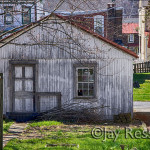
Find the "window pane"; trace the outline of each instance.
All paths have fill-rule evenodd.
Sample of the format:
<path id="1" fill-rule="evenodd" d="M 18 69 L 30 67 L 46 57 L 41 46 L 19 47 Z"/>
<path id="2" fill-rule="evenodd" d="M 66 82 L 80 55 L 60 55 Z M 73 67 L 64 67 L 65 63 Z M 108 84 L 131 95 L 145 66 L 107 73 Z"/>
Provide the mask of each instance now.
<path id="1" fill-rule="evenodd" d="M 78 96 L 83 96 L 83 91 L 82 90 L 78 90 Z"/>
<path id="2" fill-rule="evenodd" d="M 94 85 L 95 84 L 91 83 L 89 85 L 89 96 L 94 96 Z"/>
<path id="3" fill-rule="evenodd" d="M 83 76 L 88 76 L 89 70 L 87 69 L 83 69 Z"/>
<path id="4" fill-rule="evenodd" d="M 33 78 L 33 67 L 25 67 L 25 78 Z"/>
<path id="5" fill-rule="evenodd" d="M 88 90 L 83 90 L 83 96 L 88 96 Z"/>
<path id="6" fill-rule="evenodd" d="M 88 82 L 88 76 L 83 76 L 82 81 L 84 82 Z"/>
<path id="7" fill-rule="evenodd" d="M 93 75 L 93 69 L 89 69 L 90 76 L 91 75 Z"/>
<path id="8" fill-rule="evenodd" d="M 88 90 L 88 83 L 83 83 L 83 88 L 84 90 Z"/>
<path id="9" fill-rule="evenodd" d="M 89 69 L 89 80 L 90 82 L 94 81 L 94 74 L 93 69 Z"/>
<path id="10" fill-rule="evenodd" d="M 89 90 L 93 90 L 94 89 L 94 85 L 95 84 L 91 83 L 89 85 Z"/>
<path id="11" fill-rule="evenodd" d="M 29 7 L 25 7 L 24 5 L 23 10 L 23 15 L 22 13 L 23 20 L 23 24 L 27 24 L 31 22 L 31 8 Z"/>
<path id="12" fill-rule="evenodd" d="M 82 83 L 79 83 L 78 86 L 78 90 L 82 90 Z"/>
<path id="13" fill-rule="evenodd" d="M 78 76 L 78 81 L 80 82 L 84 81 L 82 79 L 82 76 Z"/>
<path id="14" fill-rule="evenodd" d="M 94 96 L 94 90 L 90 90 L 89 92 L 89 96 Z"/>
<path id="15" fill-rule="evenodd" d="M 15 78 L 22 78 L 22 67 L 15 67 Z"/>
<path id="16" fill-rule="evenodd" d="M 78 69 L 78 76 L 82 76 L 82 69 Z"/>
<path id="17" fill-rule="evenodd" d="M 12 15 L 13 11 L 13 7 L 11 6 L 6 6 L 8 7 L 4 7 L 5 17 L 4 15 L 4 20 L 5 24 L 12 24 L 13 22 L 13 13 Z"/>
<path id="18" fill-rule="evenodd" d="M 31 80 L 26 80 L 25 83 L 25 91 L 29 91 L 32 92 L 33 90 L 33 81 Z"/>
<path id="19" fill-rule="evenodd" d="M 15 80 L 15 91 L 22 91 L 22 81 L 20 80 Z"/>
<path id="20" fill-rule="evenodd" d="M 94 28 L 95 32 L 103 36 L 104 36 L 104 16 L 100 15 L 96 15 L 94 18 Z"/>
<path id="21" fill-rule="evenodd" d="M 25 15 L 28 14 L 29 8 L 28 7 L 24 7 L 23 10 L 23 11 Z"/>
<path id="22" fill-rule="evenodd" d="M 12 22 L 12 16 L 7 15 L 6 18 L 6 22 Z"/>

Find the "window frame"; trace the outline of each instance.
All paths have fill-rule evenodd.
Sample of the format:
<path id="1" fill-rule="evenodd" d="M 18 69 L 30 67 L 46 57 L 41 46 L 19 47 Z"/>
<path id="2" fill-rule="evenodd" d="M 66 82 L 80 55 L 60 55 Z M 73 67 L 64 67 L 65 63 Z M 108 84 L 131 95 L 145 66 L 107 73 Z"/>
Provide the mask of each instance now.
<path id="1" fill-rule="evenodd" d="M 22 5 L 22 24 L 27 24 L 31 23 L 31 6 L 28 6 Z M 25 22 L 24 19 L 24 10 L 23 12 L 24 8 L 29 8 L 29 22 Z"/>
<path id="2" fill-rule="evenodd" d="M 128 43 L 134 43 L 134 34 L 130 34 L 128 36 Z M 131 35 L 133 36 L 133 40 L 131 40 Z"/>
<path id="3" fill-rule="evenodd" d="M 74 93 L 74 99 L 96 99 L 97 95 L 97 77 L 96 73 L 97 67 L 97 63 L 87 63 L 83 65 L 84 64 L 76 63 L 78 64 L 74 64 L 74 87 L 73 85 L 74 91 L 73 89 Z M 94 76 L 94 83 L 93 81 L 94 87 L 94 95 L 92 96 L 78 96 L 78 74 L 77 70 L 81 68 L 84 69 L 85 67 L 85 69 L 89 68 L 87 69 L 93 68 Z"/>
<path id="4" fill-rule="evenodd" d="M 13 6 L 4 6 L 4 23 L 5 25 L 9 25 L 13 24 L 14 20 L 13 11 Z M 7 16 L 11 16 L 12 20 L 11 22 L 6 21 Z M 12 8 L 12 13 L 6 11 L 6 9 L 9 9 L 7 8 Z"/>

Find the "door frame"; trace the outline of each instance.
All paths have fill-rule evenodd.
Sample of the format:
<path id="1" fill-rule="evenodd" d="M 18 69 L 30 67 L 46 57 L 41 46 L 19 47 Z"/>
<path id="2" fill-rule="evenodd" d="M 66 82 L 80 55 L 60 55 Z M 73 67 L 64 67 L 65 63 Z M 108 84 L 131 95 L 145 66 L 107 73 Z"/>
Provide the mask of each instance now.
<path id="1" fill-rule="evenodd" d="M 13 61 L 11 60 L 10 62 L 9 60 L 10 68 L 10 96 L 11 96 L 10 100 L 11 104 L 10 102 L 11 106 L 11 112 L 15 112 L 15 100 L 14 85 L 14 79 L 15 81 L 14 76 L 15 76 L 14 72 L 15 74 L 14 68 L 15 70 L 15 66 L 33 66 L 33 72 L 34 70 L 33 75 L 34 73 L 33 79 L 34 80 L 33 84 L 34 82 L 33 87 L 34 87 L 33 94 L 33 112 L 36 112 L 36 105 L 37 105 L 36 103 L 35 94 L 37 90 L 37 86 L 35 85 L 39 84 L 36 82 L 38 81 L 37 78 L 37 66 L 38 62 L 35 60 L 26 61 L 28 60 L 15 61 L 17 60 Z"/>

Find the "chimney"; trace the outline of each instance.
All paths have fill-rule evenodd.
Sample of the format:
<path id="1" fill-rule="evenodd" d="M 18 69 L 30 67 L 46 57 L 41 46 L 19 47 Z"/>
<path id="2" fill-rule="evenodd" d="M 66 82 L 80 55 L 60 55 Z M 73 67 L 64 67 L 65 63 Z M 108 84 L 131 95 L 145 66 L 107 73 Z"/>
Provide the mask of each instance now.
<path id="1" fill-rule="evenodd" d="M 37 20 L 40 20 L 43 16 L 44 18 L 44 10 L 43 1 L 38 1 L 36 4 L 36 10 L 37 16 Z"/>
<path id="2" fill-rule="evenodd" d="M 107 18 L 108 23 L 107 24 L 107 28 L 109 35 L 109 40 L 114 41 L 115 31 L 115 25 L 116 27 L 115 22 L 115 16 L 116 14 L 115 3 L 108 3 L 107 6 L 107 14 L 108 20 Z"/>
<path id="3" fill-rule="evenodd" d="M 108 3 L 107 6 L 108 9 L 113 8 L 117 5 L 114 3 Z"/>
<path id="4" fill-rule="evenodd" d="M 114 3 L 108 3 L 107 6 L 107 15 L 108 19 L 107 22 L 108 20 L 107 25 L 107 31 L 109 34 L 109 39 L 115 42 L 117 40 L 122 40 L 121 36 L 122 38 L 122 9 L 116 9 L 116 4 Z"/>
<path id="5" fill-rule="evenodd" d="M 107 5 L 108 13 L 108 17 L 109 19 L 113 19 L 113 17 L 115 17 L 116 10 L 115 6 L 116 8 L 116 4 L 114 3 L 108 3 Z"/>

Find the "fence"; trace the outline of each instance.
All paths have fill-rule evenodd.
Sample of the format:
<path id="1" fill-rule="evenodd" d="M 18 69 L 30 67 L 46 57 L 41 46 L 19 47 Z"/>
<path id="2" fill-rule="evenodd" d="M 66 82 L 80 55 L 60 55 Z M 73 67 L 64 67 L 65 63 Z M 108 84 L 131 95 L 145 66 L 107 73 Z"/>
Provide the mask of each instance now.
<path id="1" fill-rule="evenodd" d="M 133 64 L 133 69 L 134 73 L 146 73 L 150 72 L 150 62 L 145 62 L 141 63 Z"/>

